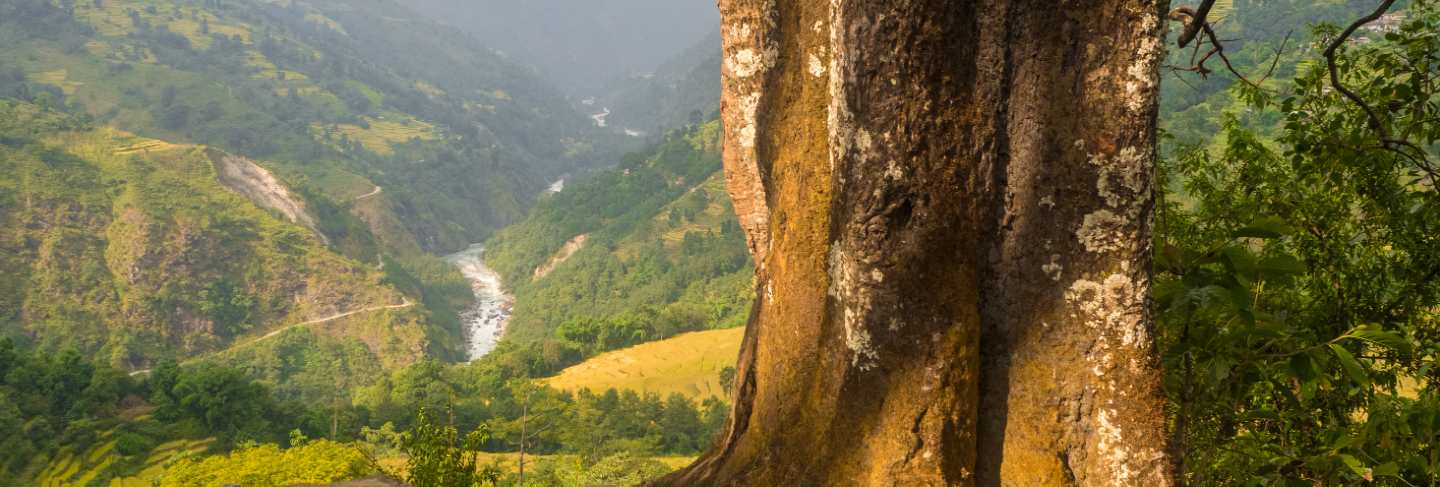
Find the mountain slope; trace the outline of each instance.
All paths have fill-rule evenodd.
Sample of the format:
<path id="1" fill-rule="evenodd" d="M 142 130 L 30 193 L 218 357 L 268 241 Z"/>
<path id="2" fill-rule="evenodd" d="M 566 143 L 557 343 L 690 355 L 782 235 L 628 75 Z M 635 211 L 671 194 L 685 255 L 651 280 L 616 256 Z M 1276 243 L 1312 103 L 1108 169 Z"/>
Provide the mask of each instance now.
<path id="1" fill-rule="evenodd" d="M 0 332 L 48 350 L 75 348 L 122 369 L 143 369 L 163 359 L 220 361 L 246 369 L 287 396 L 330 396 L 383 370 L 427 356 L 452 357 L 461 346 L 458 313 L 472 297 L 462 275 L 429 253 L 463 248 L 523 214 L 543 187 L 558 176 L 610 160 L 625 137 L 602 134 L 542 80 L 456 31 L 426 20 L 389 0 L 239 1 L 107 0 L 53 3 L 46 0 L 14 0 L 0 4 L 0 95 L 8 117 L 0 147 L 8 156 L 0 176 L 0 222 L 5 282 L 0 284 Z"/>
<path id="2" fill-rule="evenodd" d="M 41 0 L 17 0 L 0 22 L 0 37 L 8 45 L 0 54 L 0 96 L 45 96 L 54 104 L 93 115 L 100 123 L 166 141 L 202 143 L 265 162 L 283 178 L 310 187 L 314 195 L 339 204 L 381 187 L 405 235 L 393 235 L 373 219 L 369 222 L 383 242 L 408 242 L 433 251 L 460 249 L 520 215 L 547 182 L 578 167 L 607 161 L 606 141 L 548 85 L 458 32 L 424 20 L 397 3 L 381 0 L 254 1 L 189 3 L 164 0 L 107 0 L 77 3 L 69 10 Z"/>
<path id="3" fill-rule="evenodd" d="M 160 357 L 196 355 L 218 350 L 245 337 L 259 335 L 281 325 L 404 302 L 406 298 L 371 267 L 327 250 L 321 236 L 278 211 L 266 210 L 221 183 L 221 166 L 237 163 L 236 156 L 198 146 L 165 143 L 98 126 L 30 104 L 0 101 L 0 173 L 10 175 L 0 182 L 0 268 L 8 278 L 0 293 L 0 330 L 29 337 L 44 349 L 76 348 L 96 352 L 114 366 L 139 368 Z M 428 340 L 418 314 L 392 316 L 388 336 L 397 346 L 372 346 L 366 353 L 399 363 L 428 348 Z"/>
<path id="4" fill-rule="evenodd" d="M 548 350 L 544 359 L 552 371 L 594 353 L 667 337 L 685 331 L 742 325 L 750 305 L 751 262 L 725 190 L 718 153 L 718 120 L 672 132 L 645 155 L 629 154 L 619 168 L 601 172 L 543 200 L 525 220 L 501 232 L 487 243 L 487 260 L 513 290 L 516 302 L 505 341 L 517 346 Z"/>

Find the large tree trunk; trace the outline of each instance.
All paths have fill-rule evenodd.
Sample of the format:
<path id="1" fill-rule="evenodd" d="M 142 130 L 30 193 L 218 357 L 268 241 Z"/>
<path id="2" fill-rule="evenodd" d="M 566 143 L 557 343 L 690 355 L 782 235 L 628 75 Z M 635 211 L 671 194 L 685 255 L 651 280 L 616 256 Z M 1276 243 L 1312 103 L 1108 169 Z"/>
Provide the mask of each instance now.
<path id="1" fill-rule="evenodd" d="M 1151 184 L 1163 0 L 884 0 L 721 0 L 724 60 L 725 167 L 733 200 L 757 263 L 757 300 L 738 363 L 734 410 L 724 437 L 697 463 L 658 482 L 663 485 L 1165 485 L 1172 478 L 1149 311 Z"/>

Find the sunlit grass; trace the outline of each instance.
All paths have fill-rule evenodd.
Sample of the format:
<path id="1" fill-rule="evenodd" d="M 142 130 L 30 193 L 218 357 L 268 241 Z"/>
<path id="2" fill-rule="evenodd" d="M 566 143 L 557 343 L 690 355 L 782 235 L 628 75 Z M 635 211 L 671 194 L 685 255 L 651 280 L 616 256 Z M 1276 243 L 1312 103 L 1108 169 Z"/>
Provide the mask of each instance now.
<path id="1" fill-rule="evenodd" d="M 43 72 L 33 73 L 29 76 L 30 80 L 34 82 L 52 85 L 60 87 L 66 95 L 73 95 L 84 83 L 69 79 L 69 73 L 67 69 L 58 69 Z"/>
<path id="2" fill-rule="evenodd" d="M 676 393 L 695 399 L 710 397 L 724 398 L 725 393 L 719 382 L 719 370 L 734 365 L 744 333 L 743 327 L 682 334 L 665 340 L 651 342 L 620 350 L 604 353 L 564 370 L 560 374 L 545 381 L 550 386 L 567 390 L 589 389 L 597 393 L 610 388 L 665 395 Z"/>
<path id="3" fill-rule="evenodd" d="M 377 118 L 365 117 L 368 128 L 350 124 L 341 124 L 330 126 L 336 138 L 343 135 L 365 147 L 369 151 L 384 155 L 390 155 L 394 153 L 393 147 L 412 139 L 427 140 L 437 140 L 440 136 L 433 125 L 401 113 L 387 112 Z M 318 138 L 327 128 L 317 124 L 313 128 Z"/>

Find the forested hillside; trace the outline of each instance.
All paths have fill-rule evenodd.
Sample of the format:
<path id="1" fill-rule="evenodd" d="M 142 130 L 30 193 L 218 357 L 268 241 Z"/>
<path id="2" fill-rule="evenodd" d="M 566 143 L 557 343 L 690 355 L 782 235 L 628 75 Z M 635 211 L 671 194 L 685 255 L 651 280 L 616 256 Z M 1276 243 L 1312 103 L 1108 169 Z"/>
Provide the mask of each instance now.
<path id="1" fill-rule="evenodd" d="M 515 292 L 516 305 L 506 339 L 511 345 L 541 350 L 547 373 L 601 351 L 668 337 L 679 332 L 741 325 L 748 311 L 751 265 L 722 180 L 718 150 L 719 122 L 714 120 L 674 130 L 646 154 L 628 154 L 617 168 L 604 171 L 541 201 L 527 219 L 501 232 L 488 243 L 487 259 Z"/>
<path id="2" fill-rule="evenodd" d="M 558 176 L 615 160 L 627 138 L 602 134 L 535 75 L 459 34 L 386 1 L 252 2 L 87 1 L 82 3 L 21 0 L 0 4 L 0 211 L 0 332 L 1 431 L 9 447 L 0 458 L 0 483 L 108 483 L 112 478 L 153 479 L 178 455 L 230 450 L 252 440 L 303 446 L 290 432 L 361 440 L 360 426 L 392 423 L 408 429 L 419 406 L 441 404 L 389 388 L 436 388 L 433 357 L 453 358 L 462 344 L 456 317 L 472 297 L 457 271 L 431 254 L 462 248 L 523 214 L 543 187 Z M 677 399 L 668 408 L 681 421 L 668 434 L 624 451 L 694 454 L 705 439 L 698 404 Z M 306 478 L 272 470 L 271 478 L 323 481 L 357 473 L 348 447 L 317 445 L 296 450 L 292 474 L 314 465 Z M 639 426 L 662 421 L 661 398 L 611 395 L 599 408 Z M 213 468 L 232 470 L 265 457 L 267 450 L 239 449 L 231 465 L 187 467 L 165 477 L 176 486 Z M 502 384 L 459 393 L 488 403 L 510 390 Z M 519 416 L 508 409 L 468 416 L 467 424 Z M 551 436 L 533 450 L 577 452 Z M 704 428 L 714 430 L 724 406 L 713 403 Z M 585 453 L 600 458 L 616 450 L 596 442 Z M 623 436 L 659 434 L 653 425 Z M 333 460 L 338 471 L 305 462 Z M 586 473 L 561 461 L 561 472 Z"/>
<path id="3" fill-rule="evenodd" d="M 0 100 L 0 170 L 8 177 L 0 183 L 1 272 L 8 276 L 0 296 L 5 322 L 19 325 L 5 332 L 33 337 L 38 347 L 49 350 L 70 348 L 99 353 L 113 366 L 138 369 L 162 357 L 189 356 L 220 350 L 246 336 L 258 335 L 281 323 L 295 323 L 352 310 L 373 311 L 330 330 L 332 335 L 369 339 L 374 362 L 407 363 L 424 354 L 430 345 L 423 317 L 395 287 L 385 284 L 383 272 L 327 250 L 324 235 L 280 213 L 266 211 L 224 187 L 218 174 L 229 164 L 247 164 L 243 159 L 204 147 L 171 144 L 93 125 L 81 117 L 61 114 L 27 103 Z"/>
<path id="4" fill-rule="evenodd" d="M 383 1 L 239 2 L 104 1 L 55 4 L 38 0 L 7 1 L 1 25 L 7 49 L 0 53 L 1 94 L 31 98 L 45 96 L 47 105 L 90 114 L 98 123 L 173 142 L 192 142 L 210 145 L 272 165 L 282 176 L 336 205 L 345 205 L 381 186 L 380 211 L 364 211 L 384 244 L 438 251 L 460 249 L 523 213 L 535 193 L 556 176 L 588 164 L 602 164 L 615 156 L 597 151 L 590 124 L 542 81 L 460 33 L 416 16 L 398 4 Z"/>
<path id="5" fill-rule="evenodd" d="M 472 299 L 462 275 L 432 254 L 463 248 L 523 214 L 543 187 L 562 174 L 613 161 L 627 138 L 602 134 L 534 74 L 451 30 L 387 1 L 320 1 L 314 2 L 111 0 L 76 2 L 18 0 L 0 3 L 0 103 L 4 103 L 4 172 L 0 176 L 0 261 L 8 278 L 0 287 L 0 334 L 46 350 L 78 349 L 113 367 L 143 372 L 163 359 L 220 362 L 244 368 L 288 397 L 331 396 L 385 371 L 428 356 L 454 358 L 462 347 L 457 313 Z"/>
<path id="6" fill-rule="evenodd" d="M 1305 67 L 1314 67 L 1323 46 L 1317 46 L 1311 28 L 1321 23 L 1338 23 L 1368 13 L 1369 5 L 1341 0 L 1227 0 L 1218 3 L 1212 20 L 1217 37 L 1225 39 L 1224 54 L 1243 76 L 1251 81 L 1273 87 L 1287 84 Z M 1199 49 L 1176 49 L 1171 51 L 1164 71 L 1165 81 L 1161 86 L 1161 127 L 1171 137 L 1161 143 L 1164 150 L 1183 145 L 1204 144 L 1219 141 L 1215 136 L 1228 116 L 1236 116 L 1258 126 L 1267 126 L 1267 130 L 1278 127 L 1278 117 L 1249 112 L 1243 99 L 1231 87 L 1241 80 L 1214 54 L 1210 54 L 1203 73 L 1190 69 L 1210 50 L 1208 46 Z"/>

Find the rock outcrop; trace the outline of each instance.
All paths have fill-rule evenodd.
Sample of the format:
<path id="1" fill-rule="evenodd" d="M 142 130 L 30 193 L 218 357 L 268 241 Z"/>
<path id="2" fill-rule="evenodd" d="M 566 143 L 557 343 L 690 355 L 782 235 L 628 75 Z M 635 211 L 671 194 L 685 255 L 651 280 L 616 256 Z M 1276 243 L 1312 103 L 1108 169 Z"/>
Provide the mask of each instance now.
<path id="1" fill-rule="evenodd" d="M 292 222 L 307 228 L 328 245 L 328 239 L 320 230 L 313 216 L 309 214 L 303 200 L 293 195 L 287 187 L 269 171 L 247 158 L 223 153 L 215 150 L 209 150 L 208 154 L 214 163 L 219 182 L 227 188 L 245 197 L 260 207 L 278 212 Z"/>

